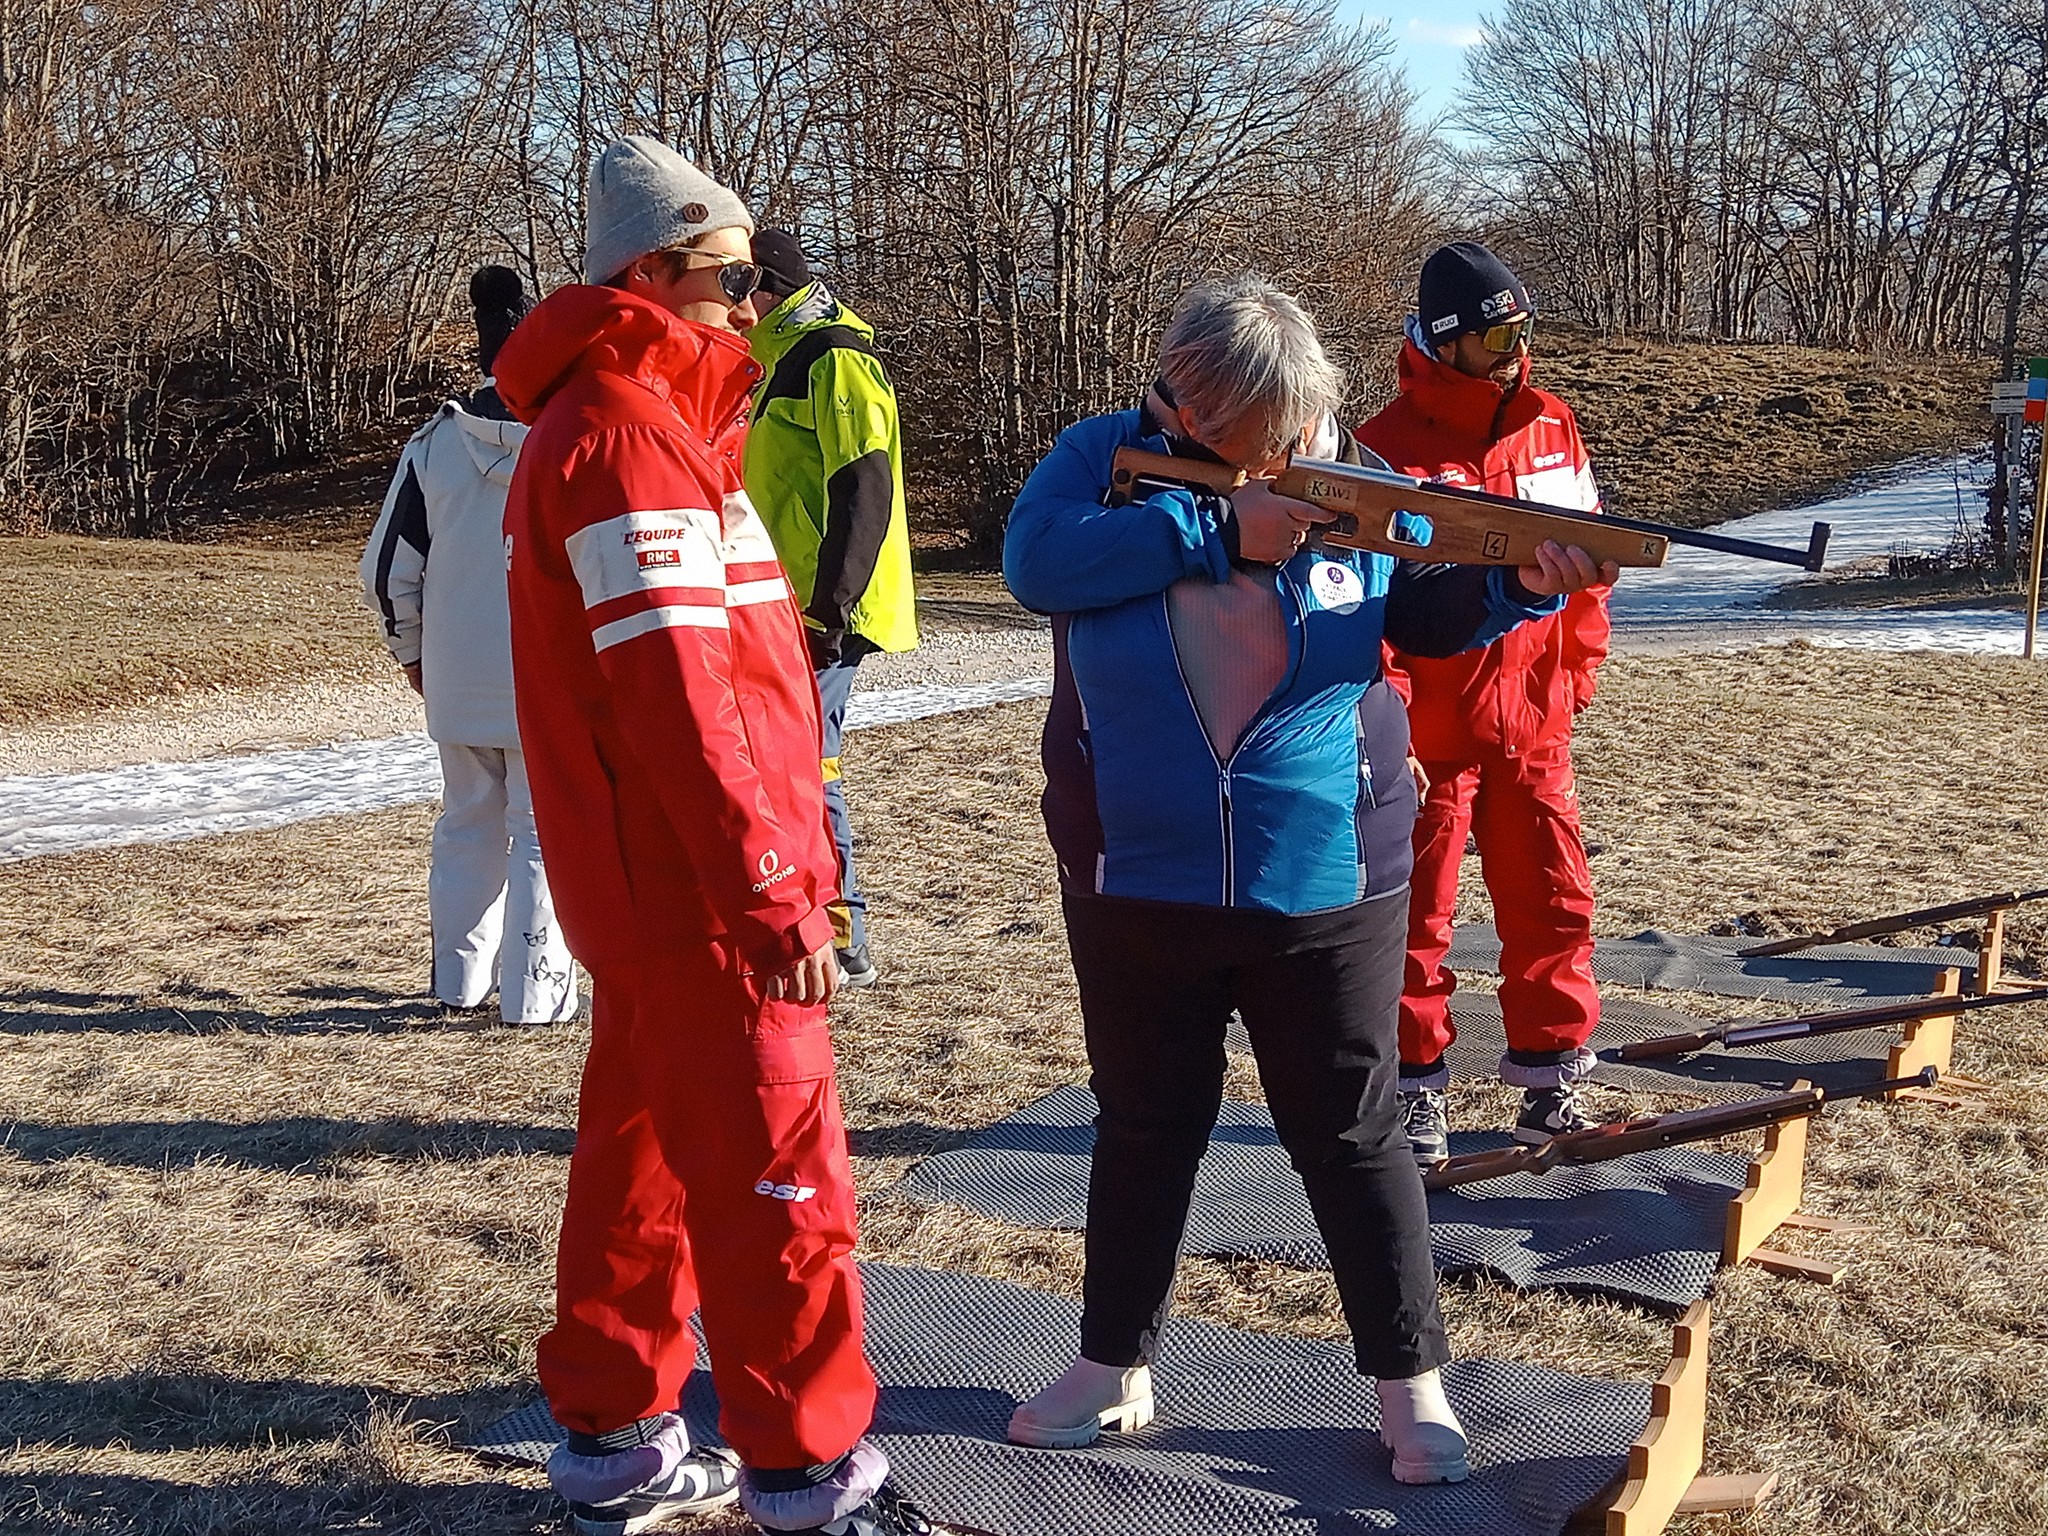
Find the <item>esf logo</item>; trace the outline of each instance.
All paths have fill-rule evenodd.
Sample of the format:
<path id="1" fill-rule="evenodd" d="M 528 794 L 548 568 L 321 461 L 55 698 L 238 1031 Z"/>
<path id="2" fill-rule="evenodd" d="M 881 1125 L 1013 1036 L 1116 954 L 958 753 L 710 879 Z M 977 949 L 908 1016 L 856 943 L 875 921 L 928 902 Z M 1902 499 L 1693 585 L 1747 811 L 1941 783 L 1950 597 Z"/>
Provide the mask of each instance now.
<path id="1" fill-rule="evenodd" d="M 780 1184 L 764 1180 L 754 1187 L 754 1193 L 790 1203 L 802 1203 L 812 1200 L 817 1192 L 814 1187 Z"/>
<path id="2" fill-rule="evenodd" d="M 637 567 L 643 570 L 667 567 L 676 567 L 681 564 L 680 551 L 674 548 L 655 548 L 638 551 L 637 556 Z"/>

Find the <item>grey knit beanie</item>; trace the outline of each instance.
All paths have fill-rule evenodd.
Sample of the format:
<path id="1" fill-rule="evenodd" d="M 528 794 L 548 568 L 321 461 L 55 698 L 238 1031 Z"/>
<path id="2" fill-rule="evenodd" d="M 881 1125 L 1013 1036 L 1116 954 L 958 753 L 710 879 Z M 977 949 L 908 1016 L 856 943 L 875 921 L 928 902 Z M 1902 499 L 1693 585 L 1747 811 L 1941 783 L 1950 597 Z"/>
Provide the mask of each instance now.
<path id="1" fill-rule="evenodd" d="M 601 284 L 647 253 L 679 246 L 710 230 L 734 227 L 753 232 L 754 222 L 739 197 L 671 148 L 648 136 L 632 135 L 608 145 L 592 166 L 587 192 L 584 272 L 586 283 Z"/>

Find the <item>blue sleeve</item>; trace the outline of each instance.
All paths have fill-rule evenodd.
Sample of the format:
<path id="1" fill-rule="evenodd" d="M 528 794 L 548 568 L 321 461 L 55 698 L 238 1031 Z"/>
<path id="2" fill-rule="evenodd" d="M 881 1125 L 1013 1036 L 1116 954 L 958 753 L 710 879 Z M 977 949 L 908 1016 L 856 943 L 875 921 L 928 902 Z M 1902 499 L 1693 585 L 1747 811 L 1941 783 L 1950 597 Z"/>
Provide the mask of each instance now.
<path id="1" fill-rule="evenodd" d="M 1098 417 L 1069 428 L 1027 480 L 1011 511 L 1004 544 L 1004 574 L 1011 591 L 1025 607 L 1052 614 L 1106 607 L 1162 591 L 1178 580 L 1197 575 L 1218 582 L 1229 579 L 1229 559 L 1220 527 L 1224 511 L 1221 497 L 1177 489 L 1113 509 L 1101 503 L 1110 481 L 1111 457 L 1122 441 L 1116 417 Z"/>
<path id="2" fill-rule="evenodd" d="M 1487 647 L 1522 623 L 1557 612 L 1565 605 L 1562 597 L 1539 598 L 1527 593 L 1510 568 L 1401 562 L 1389 590 L 1385 612 L 1385 637 L 1399 651 L 1419 657 L 1445 657 Z"/>

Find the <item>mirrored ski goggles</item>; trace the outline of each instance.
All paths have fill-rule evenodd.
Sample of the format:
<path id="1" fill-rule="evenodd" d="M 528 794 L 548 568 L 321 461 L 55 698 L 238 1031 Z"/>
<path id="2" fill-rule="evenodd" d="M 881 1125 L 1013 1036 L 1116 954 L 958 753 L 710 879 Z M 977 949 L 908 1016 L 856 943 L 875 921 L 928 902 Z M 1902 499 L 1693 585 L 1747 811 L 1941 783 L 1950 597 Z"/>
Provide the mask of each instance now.
<path id="1" fill-rule="evenodd" d="M 1536 317 L 1530 314 L 1477 330 L 1473 333 L 1483 348 L 1492 352 L 1506 354 L 1525 348 L 1529 345 Z"/>
<path id="2" fill-rule="evenodd" d="M 758 265 L 735 256 L 686 248 L 674 251 L 676 257 L 708 259 L 718 263 L 716 279 L 721 290 L 732 306 L 742 304 L 759 289 L 762 271 Z"/>

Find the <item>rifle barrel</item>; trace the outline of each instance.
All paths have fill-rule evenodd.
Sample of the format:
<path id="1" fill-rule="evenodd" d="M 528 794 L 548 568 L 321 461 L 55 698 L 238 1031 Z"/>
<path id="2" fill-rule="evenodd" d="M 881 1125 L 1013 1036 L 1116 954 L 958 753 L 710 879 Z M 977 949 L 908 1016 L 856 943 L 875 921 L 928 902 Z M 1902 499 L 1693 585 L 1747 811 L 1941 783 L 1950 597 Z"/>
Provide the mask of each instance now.
<path id="1" fill-rule="evenodd" d="M 2025 891 L 2004 892 L 1857 922 L 1821 933 L 1810 933 L 1749 946 L 1735 952 L 1738 958 L 1759 958 L 1788 954 L 1826 944 L 1845 943 L 1986 915 L 2048 897 L 2048 888 Z"/>
<path id="2" fill-rule="evenodd" d="M 1618 1061 L 1628 1062 L 1686 1054 L 1717 1042 L 1727 1050 L 1791 1039 L 1841 1033 L 2038 1000 L 2038 993 L 1993 994 L 1986 996 L 1942 996 L 1765 1021 L 1750 1025 L 1715 1025 L 1696 1032 L 1632 1042 L 1619 1048 L 1614 1055 Z"/>
<path id="3" fill-rule="evenodd" d="M 1674 543 L 1796 566 L 1809 571 L 1821 571 L 1832 525 L 1815 521 L 1805 550 L 1733 537 L 1708 531 L 1687 529 L 1650 521 L 1498 496 L 1457 486 L 1426 483 L 1395 471 L 1347 465 L 1328 466 L 1352 476 L 1364 476 L 1403 488 L 1420 488 L 1478 502 L 1535 511 L 1560 518 L 1653 535 Z M 1297 457 L 1294 465 L 1324 467 L 1315 461 Z"/>
<path id="4" fill-rule="evenodd" d="M 1811 1086 L 1742 1102 L 1612 1124 L 1555 1138 L 1540 1148 L 1513 1148 L 1446 1159 L 1424 1171 L 1425 1188 L 1452 1188 L 1523 1172 L 1545 1172 L 1552 1168 L 1608 1161 L 1637 1152 L 1717 1138 L 1813 1115 L 1837 1101 L 1877 1099 L 1905 1089 L 1932 1087 L 1939 1079 L 1939 1071 L 1931 1066 L 1909 1076 L 1881 1080 L 1852 1089 L 1828 1090 Z"/>

